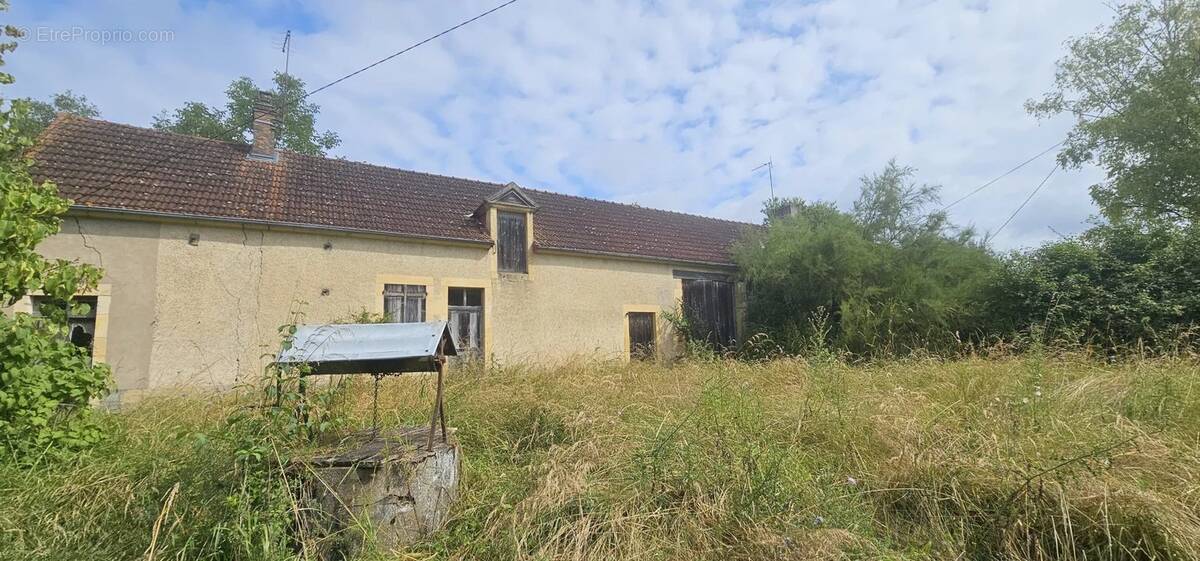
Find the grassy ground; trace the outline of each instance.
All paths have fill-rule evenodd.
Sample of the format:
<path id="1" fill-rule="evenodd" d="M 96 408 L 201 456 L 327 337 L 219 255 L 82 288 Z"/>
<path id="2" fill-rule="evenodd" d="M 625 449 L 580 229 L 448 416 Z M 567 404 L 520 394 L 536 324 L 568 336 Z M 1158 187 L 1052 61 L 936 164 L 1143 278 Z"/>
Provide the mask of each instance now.
<path id="1" fill-rule="evenodd" d="M 447 410 L 465 453 L 463 494 L 446 531 L 400 556 L 417 559 L 825 559 L 837 557 L 907 559 L 1200 559 L 1200 365 L 1193 361 L 1151 361 L 1108 366 L 1084 360 L 1027 358 L 892 362 L 864 367 L 784 361 L 767 364 L 711 363 L 674 366 L 578 364 L 552 369 L 505 368 L 486 372 L 458 372 L 450 379 Z M 292 553 L 265 535 L 286 535 L 287 529 L 238 497 L 244 481 L 232 468 L 236 448 L 223 437 L 223 420 L 240 402 L 225 399 L 156 401 L 111 419 L 112 442 L 85 457 L 28 468 L 0 467 L 0 559 L 283 558 Z M 385 425 L 426 422 L 431 399 L 427 378 L 385 381 L 380 410 Z M 351 414 L 359 425 L 370 421 L 369 384 L 357 384 L 339 396 L 334 406 Z"/>

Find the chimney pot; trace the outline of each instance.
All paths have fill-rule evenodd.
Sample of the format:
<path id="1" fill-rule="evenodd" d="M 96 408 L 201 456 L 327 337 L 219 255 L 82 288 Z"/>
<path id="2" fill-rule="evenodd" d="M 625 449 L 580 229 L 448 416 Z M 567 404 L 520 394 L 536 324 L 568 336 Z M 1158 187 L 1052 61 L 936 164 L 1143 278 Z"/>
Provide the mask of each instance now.
<path id="1" fill-rule="evenodd" d="M 250 154 L 250 158 L 259 160 L 274 161 L 279 157 L 276 150 L 275 129 L 276 114 L 272 93 L 268 91 L 259 90 L 257 99 L 253 108 L 252 143 Z"/>

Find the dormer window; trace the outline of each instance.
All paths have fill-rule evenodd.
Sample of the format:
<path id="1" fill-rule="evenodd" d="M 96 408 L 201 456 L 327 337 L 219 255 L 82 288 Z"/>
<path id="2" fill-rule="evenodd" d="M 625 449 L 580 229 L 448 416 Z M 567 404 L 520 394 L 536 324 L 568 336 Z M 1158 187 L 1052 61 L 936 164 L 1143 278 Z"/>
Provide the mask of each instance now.
<path id="1" fill-rule="evenodd" d="M 538 207 L 516 183 L 509 183 L 503 188 L 485 199 L 483 203 L 476 212 L 475 216 L 486 217 L 495 246 L 496 264 L 496 272 L 529 274 L 529 255 L 532 245 L 533 217 Z"/>
<path id="2" fill-rule="evenodd" d="M 526 250 L 527 246 L 527 236 L 526 213 L 499 211 L 497 215 L 497 248 L 498 270 L 504 272 L 526 273 L 528 271 Z"/>

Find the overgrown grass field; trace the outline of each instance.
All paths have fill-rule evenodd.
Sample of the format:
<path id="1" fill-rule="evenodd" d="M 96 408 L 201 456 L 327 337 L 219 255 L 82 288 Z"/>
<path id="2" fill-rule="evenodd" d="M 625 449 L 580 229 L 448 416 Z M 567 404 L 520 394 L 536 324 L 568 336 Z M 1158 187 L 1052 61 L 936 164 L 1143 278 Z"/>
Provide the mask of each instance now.
<path id="1" fill-rule="evenodd" d="M 451 373 L 446 411 L 464 451 L 462 494 L 450 522 L 441 534 L 398 555 L 368 550 L 364 558 L 459 559 L 1089 559 L 1200 559 L 1200 364 L 1191 359 L 1102 364 L 1087 358 L 1020 358 L 885 362 L 867 366 L 782 360 L 766 363 L 708 362 L 673 365 L 581 363 L 546 369 L 512 367 Z M 33 468 L 0 467 L 0 559 L 281 559 L 298 554 L 286 545 L 287 524 L 246 502 L 226 418 L 250 399 L 229 394 L 220 398 L 156 400 L 108 418 L 110 441 L 79 458 L 43 462 Z M 427 376 L 384 381 L 379 411 L 384 425 L 427 423 L 432 396 Z M 332 402 L 359 426 L 370 422 L 370 380 L 352 382 Z"/>

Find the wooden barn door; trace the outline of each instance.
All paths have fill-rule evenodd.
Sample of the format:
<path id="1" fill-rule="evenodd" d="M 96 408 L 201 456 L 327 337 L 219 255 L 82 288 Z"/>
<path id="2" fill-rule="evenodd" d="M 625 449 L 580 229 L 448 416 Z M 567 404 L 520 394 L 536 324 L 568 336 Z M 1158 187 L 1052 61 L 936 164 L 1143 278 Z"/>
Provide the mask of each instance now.
<path id="1" fill-rule="evenodd" d="M 683 279 L 683 307 L 694 338 L 707 341 L 719 349 L 731 346 L 736 335 L 735 330 L 734 287 L 733 282 L 707 279 Z"/>

